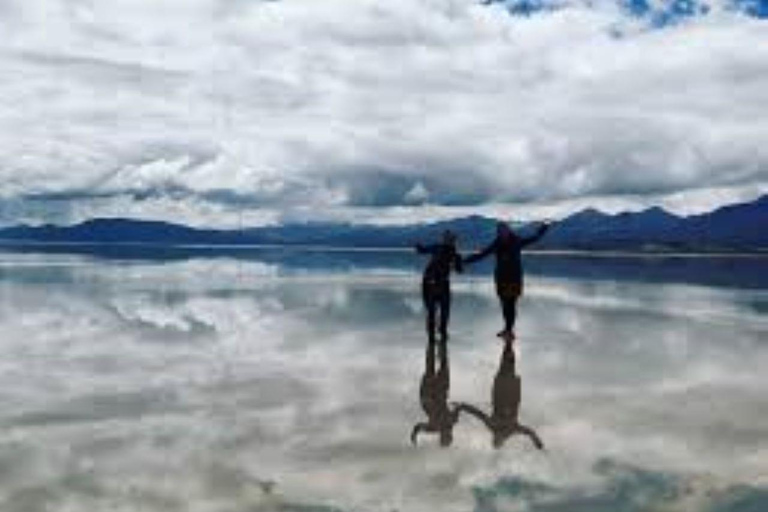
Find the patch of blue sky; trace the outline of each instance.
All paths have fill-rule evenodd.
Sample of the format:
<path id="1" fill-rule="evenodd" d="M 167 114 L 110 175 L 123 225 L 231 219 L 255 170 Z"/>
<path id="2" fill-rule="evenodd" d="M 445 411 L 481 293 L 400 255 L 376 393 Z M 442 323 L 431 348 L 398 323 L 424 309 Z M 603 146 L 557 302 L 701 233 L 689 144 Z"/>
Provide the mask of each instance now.
<path id="1" fill-rule="evenodd" d="M 733 2 L 738 9 L 747 14 L 762 19 L 768 19 L 768 0 L 736 0 Z"/>
<path id="2" fill-rule="evenodd" d="M 483 4 L 487 5 L 494 4 L 503 4 L 511 14 L 515 15 L 528 16 L 535 14 L 542 11 L 547 12 L 553 11 L 563 7 L 566 2 L 554 0 L 483 0 Z"/>
<path id="3" fill-rule="evenodd" d="M 662 27 L 675 24 L 690 18 L 707 15 L 713 9 L 709 3 L 695 0 L 674 0 L 667 2 L 661 7 L 655 6 L 647 0 L 624 0 L 624 5 L 627 11 L 634 15 L 648 19 L 653 26 Z M 726 4 L 726 8 L 751 16 L 759 18 L 768 18 L 768 0 L 732 0 Z"/>
<path id="4" fill-rule="evenodd" d="M 623 10 L 632 16 L 645 19 L 654 27 L 662 27 L 676 24 L 693 17 L 704 16 L 711 12 L 712 8 L 709 2 L 698 0 L 670 0 L 662 5 L 648 0 L 618 0 Z M 483 0 L 482 4 L 503 4 L 511 14 L 521 16 L 530 16 L 535 14 L 554 11 L 574 4 L 563 0 Z M 726 5 L 729 9 L 740 12 L 753 17 L 764 19 L 768 18 L 768 0 L 732 0 Z"/>

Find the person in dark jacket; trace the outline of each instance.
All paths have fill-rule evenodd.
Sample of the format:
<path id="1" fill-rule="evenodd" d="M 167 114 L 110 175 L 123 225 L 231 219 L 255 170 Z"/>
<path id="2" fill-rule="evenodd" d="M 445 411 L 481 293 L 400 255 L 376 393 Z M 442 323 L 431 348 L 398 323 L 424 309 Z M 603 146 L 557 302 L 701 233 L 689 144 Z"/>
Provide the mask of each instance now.
<path id="1" fill-rule="evenodd" d="M 521 259 L 521 250 L 540 239 L 548 230 L 550 223 L 543 223 L 535 234 L 529 237 L 519 237 L 506 223 L 500 222 L 497 225 L 497 235 L 493 242 L 482 250 L 464 259 L 465 263 L 469 264 L 482 259 L 494 253 L 496 259 L 495 276 L 496 291 L 499 298 L 504 318 L 504 327 L 497 336 L 507 339 L 515 339 L 514 329 L 517 313 L 517 302 L 523 291 L 523 271 Z"/>
<path id="2" fill-rule="evenodd" d="M 456 249 L 456 237 L 451 231 L 445 231 L 441 243 L 427 246 L 416 244 L 416 251 L 420 254 L 429 254 L 431 258 L 423 274 L 422 287 L 422 297 L 427 313 L 426 328 L 430 341 L 435 339 L 436 316 L 439 309 L 440 319 L 440 333 L 443 340 L 448 340 L 448 324 L 450 316 L 451 299 L 450 282 L 450 274 L 452 269 L 458 272 L 463 272 L 462 261 Z"/>
<path id="3" fill-rule="evenodd" d="M 524 435 L 528 437 L 537 449 L 544 450 L 544 444 L 536 432 L 531 428 L 520 423 L 518 418 L 521 399 L 521 379 L 516 372 L 516 362 L 511 339 L 505 339 L 497 373 L 495 377 L 492 392 L 492 406 L 493 412 L 490 416 L 475 406 L 465 403 L 458 403 L 455 409 L 457 413 L 468 413 L 483 422 L 492 435 L 492 444 L 494 448 L 499 448 L 511 437 L 515 435 Z"/>

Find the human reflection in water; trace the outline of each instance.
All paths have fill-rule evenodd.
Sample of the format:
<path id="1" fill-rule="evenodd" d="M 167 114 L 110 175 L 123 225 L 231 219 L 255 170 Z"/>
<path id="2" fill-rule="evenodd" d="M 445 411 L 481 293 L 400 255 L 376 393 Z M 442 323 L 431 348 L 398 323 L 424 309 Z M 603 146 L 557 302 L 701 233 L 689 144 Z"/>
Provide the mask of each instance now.
<path id="1" fill-rule="evenodd" d="M 420 403 L 427 417 L 427 422 L 417 423 L 413 428 L 411 434 L 411 442 L 415 445 L 420 432 L 438 433 L 440 445 L 444 447 L 451 446 L 453 439 L 453 429 L 458 419 L 458 409 L 449 406 L 448 399 L 450 384 L 450 373 L 447 343 L 444 339 L 437 343 L 432 337 L 427 344 L 425 363 L 425 370 L 421 380 L 420 391 Z M 439 369 L 436 370 L 435 352 L 439 352 Z"/>
<path id="2" fill-rule="evenodd" d="M 516 361 L 511 339 L 506 339 L 504 345 L 497 373 L 493 383 L 492 399 L 493 414 L 489 417 L 486 413 L 469 404 L 461 403 L 457 405 L 457 412 L 466 412 L 481 420 L 491 432 L 493 448 L 500 448 L 511 436 L 520 434 L 527 436 L 539 450 L 544 449 L 544 444 L 535 431 L 519 422 L 518 417 L 521 398 L 521 379 L 516 373 Z"/>

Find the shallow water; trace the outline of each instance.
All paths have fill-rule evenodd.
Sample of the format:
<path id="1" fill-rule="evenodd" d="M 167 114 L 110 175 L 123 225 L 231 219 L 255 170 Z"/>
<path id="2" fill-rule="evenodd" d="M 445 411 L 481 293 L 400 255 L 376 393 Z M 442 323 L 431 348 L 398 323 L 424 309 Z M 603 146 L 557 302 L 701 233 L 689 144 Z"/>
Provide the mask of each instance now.
<path id="1" fill-rule="evenodd" d="M 521 421 L 535 429 L 547 447 L 539 452 L 525 437 L 514 437 L 497 451 L 487 428 L 473 417 L 460 416 L 450 448 L 440 448 L 434 435 L 423 435 L 415 448 L 408 439 L 413 424 L 424 419 L 419 403 L 419 386 L 425 363 L 425 338 L 416 259 L 405 256 L 325 255 L 322 259 L 280 251 L 244 257 L 141 259 L 100 258 L 87 255 L 0 253 L 0 426 L 0 501 L 2 511 L 158 511 L 351 510 L 716 511 L 768 511 L 768 287 L 763 286 L 768 263 L 653 261 L 532 260 L 518 327 L 516 370 L 522 383 Z M 483 272 L 455 279 L 450 343 L 450 398 L 488 411 L 503 344 L 495 337 L 501 319 L 489 279 Z"/>

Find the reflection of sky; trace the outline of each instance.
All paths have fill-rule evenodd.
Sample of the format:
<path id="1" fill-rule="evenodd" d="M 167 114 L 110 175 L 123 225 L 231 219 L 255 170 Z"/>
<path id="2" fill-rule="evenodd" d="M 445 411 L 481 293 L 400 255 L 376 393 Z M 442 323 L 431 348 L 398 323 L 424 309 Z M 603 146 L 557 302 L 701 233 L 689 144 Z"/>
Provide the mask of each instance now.
<path id="1" fill-rule="evenodd" d="M 746 510 L 764 509 L 768 484 L 768 404 L 765 400 L 767 353 L 766 289 L 729 289 L 691 285 L 531 276 L 520 311 L 518 371 L 524 383 L 520 420 L 536 428 L 548 447 L 542 454 L 520 437 L 494 452 L 488 432 L 476 422 L 463 419 L 456 428 L 454 446 L 442 451 L 429 436 L 414 450 L 406 439 L 411 426 L 422 418 L 417 396 L 425 340 L 417 277 L 400 270 L 331 275 L 286 273 L 278 264 L 228 260 L 191 260 L 163 264 L 107 262 L 67 257 L 14 257 L 0 260 L 0 319 L 3 357 L 0 361 L 0 422 L 5 434 L 0 446 L 0 502 L 4 511 L 93 509 L 166 511 L 293 510 L 521 510 L 526 503 L 534 510 Z M 500 322 L 491 283 L 483 275 L 456 280 L 451 342 L 451 399 L 470 402 L 486 410 L 501 347 L 494 335 Z"/>

